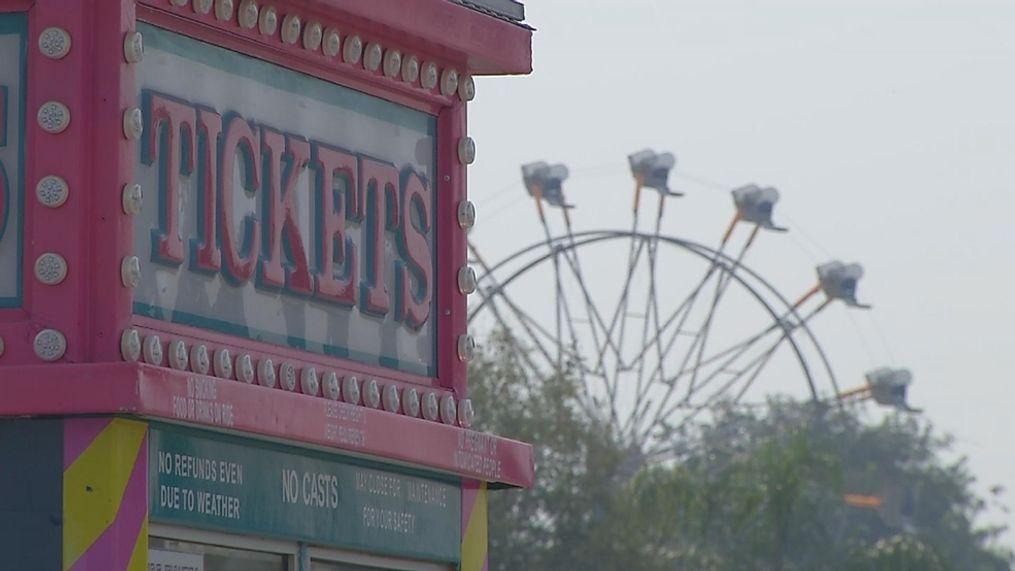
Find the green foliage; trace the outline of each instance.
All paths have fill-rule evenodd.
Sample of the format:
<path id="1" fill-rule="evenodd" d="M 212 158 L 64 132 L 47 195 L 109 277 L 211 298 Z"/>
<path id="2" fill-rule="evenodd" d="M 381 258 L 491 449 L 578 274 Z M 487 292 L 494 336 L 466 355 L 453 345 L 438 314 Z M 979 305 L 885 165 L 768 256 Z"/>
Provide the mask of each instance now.
<path id="1" fill-rule="evenodd" d="M 868 571 L 945 571 L 950 568 L 944 564 L 940 556 L 934 549 L 913 536 L 898 535 L 889 538 L 880 540 L 870 547 L 856 555 L 851 564 L 853 569 Z"/>
<path id="2" fill-rule="evenodd" d="M 890 416 L 873 423 L 855 411 L 777 400 L 761 410 L 725 407 L 681 437 L 684 452 L 678 460 L 629 470 L 637 455 L 616 440 L 605 419 L 581 407 L 582 386 L 569 371 L 535 382 L 524 374 L 523 353 L 505 338 L 494 338 L 483 358 L 470 369 L 471 395 L 477 403 L 479 428 L 536 444 L 537 482 L 533 490 L 493 492 L 490 505 L 490 558 L 492 570 L 605 570 L 781 571 L 798 570 L 869 571 L 997 571 L 1011 569 L 1012 554 L 995 546 L 1000 529 L 976 527 L 975 519 L 985 505 L 971 490 L 974 480 L 964 462 L 943 460 L 952 443 L 912 416 Z M 878 510 L 846 506 L 845 493 L 879 496 L 884 502 Z"/>

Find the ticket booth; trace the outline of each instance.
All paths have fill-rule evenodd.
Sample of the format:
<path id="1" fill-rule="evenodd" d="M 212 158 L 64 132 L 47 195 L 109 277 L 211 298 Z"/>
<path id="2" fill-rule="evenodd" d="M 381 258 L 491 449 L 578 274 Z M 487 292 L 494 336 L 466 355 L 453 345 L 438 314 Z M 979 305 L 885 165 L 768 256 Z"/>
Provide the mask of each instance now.
<path id="1" fill-rule="evenodd" d="M 467 103 L 475 96 L 474 76 L 529 73 L 531 36 L 520 2 L 506 0 L 0 0 L 0 548 L 2 568 L 73 571 L 261 571 L 480 570 L 486 567 L 487 491 L 533 484 L 532 446 L 473 430 L 466 366 L 476 347 L 466 328 L 466 300 L 477 284 L 466 258 L 465 234 L 476 218 L 466 190 L 467 169 L 477 153 L 466 124 Z"/>

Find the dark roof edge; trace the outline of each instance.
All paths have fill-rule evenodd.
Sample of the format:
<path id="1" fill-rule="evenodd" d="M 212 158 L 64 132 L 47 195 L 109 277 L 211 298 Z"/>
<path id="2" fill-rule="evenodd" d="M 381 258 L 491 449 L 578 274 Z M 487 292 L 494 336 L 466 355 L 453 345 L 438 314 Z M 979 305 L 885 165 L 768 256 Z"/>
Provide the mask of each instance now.
<path id="1" fill-rule="evenodd" d="M 525 19 L 525 11 L 524 6 L 519 0 L 451 0 L 452 2 L 507 22 L 513 23 L 523 27 L 531 29 L 531 27 L 523 23 Z"/>

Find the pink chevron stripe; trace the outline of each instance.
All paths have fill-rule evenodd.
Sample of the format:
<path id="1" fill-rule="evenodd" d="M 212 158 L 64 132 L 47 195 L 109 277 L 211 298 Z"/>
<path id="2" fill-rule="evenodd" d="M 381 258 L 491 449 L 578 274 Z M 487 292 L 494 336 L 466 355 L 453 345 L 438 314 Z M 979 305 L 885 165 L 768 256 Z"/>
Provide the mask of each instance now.
<path id="1" fill-rule="evenodd" d="M 64 470 L 66 470 L 110 423 L 112 418 L 105 417 L 101 418 L 95 418 L 65 419 L 64 424 Z"/>
<path id="2" fill-rule="evenodd" d="M 148 506 L 147 482 L 148 456 L 148 440 L 146 435 L 141 445 L 122 499 L 119 510 L 114 521 L 72 567 L 69 571 L 118 570 L 127 569 L 138 535 L 147 516 Z"/>

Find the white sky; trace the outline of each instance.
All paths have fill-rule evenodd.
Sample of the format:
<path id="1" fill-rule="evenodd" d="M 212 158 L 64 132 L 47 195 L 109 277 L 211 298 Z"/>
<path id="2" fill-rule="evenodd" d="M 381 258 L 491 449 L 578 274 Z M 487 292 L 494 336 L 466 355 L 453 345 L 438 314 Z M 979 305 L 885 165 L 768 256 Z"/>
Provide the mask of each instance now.
<path id="1" fill-rule="evenodd" d="M 568 163 L 573 173 L 566 187 L 579 228 L 628 228 L 631 183 L 624 156 L 645 146 L 678 154 L 676 174 L 716 181 L 730 187 L 751 182 L 779 187 L 783 195 L 773 218 L 791 228 L 789 235 L 764 234 L 746 260 L 793 299 L 814 283 L 813 265 L 834 258 L 864 263 L 866 273 L 858 297 L 876 306 L 870 315 L 851 313 L 838 303 L 817 319 L 816 327 L 844 386 L 862 384 L 862 372 L 881 365 L 910 367 L 916 377 L 909 402 L 922 407 L 938 427 L 954 434 L 983 488 L 1003 483 L 1015 507 L 1015 455 L 1012 450 L 1015 349 L 1013 292 L 1015 233 L 1010 224 L 1015 202 L 1015 2 L 960 1 L 616 0 L 546 0 L 527 4 L 528 23 L 534 26 L 534 72 L 530 77 L 482 78 L 470 110 L 470 130 L 478 145 L 478 162 L 470 169 L 470 192 L 480 211 L 473 239 L 491 261 L 542 237 L 533 206 L 520 185 L 519 164 L 535 160 Z M 689 195 L 668 207 L 664 232 L 716 245 L 733 209 L 727 192 L 677 175 L 671 182 Z M 990 518 L 1013 526 L 1015 519 L 996 510 Z M 596 268 L 603 272 L 621 270 L 623 259 Z"/>

